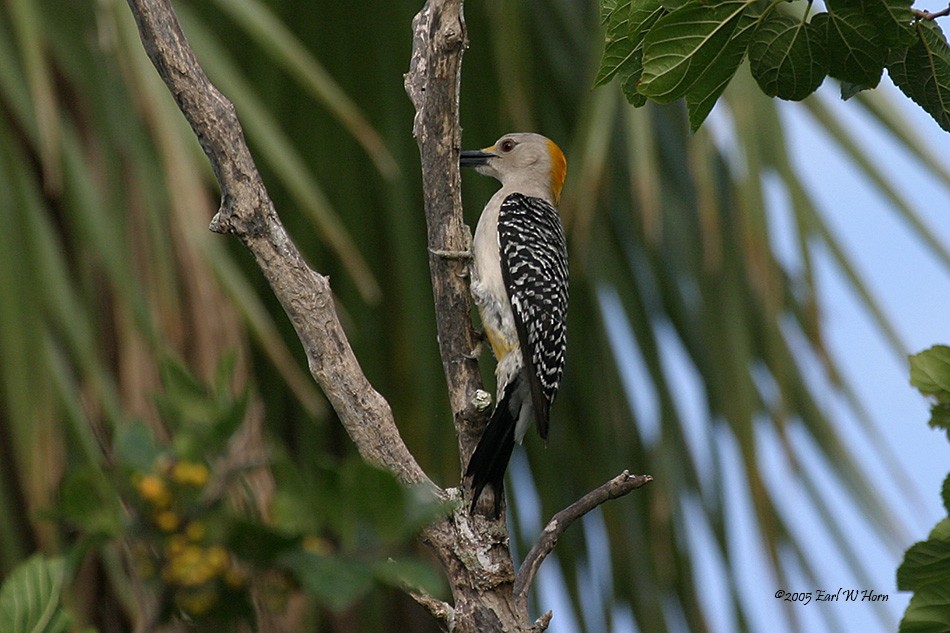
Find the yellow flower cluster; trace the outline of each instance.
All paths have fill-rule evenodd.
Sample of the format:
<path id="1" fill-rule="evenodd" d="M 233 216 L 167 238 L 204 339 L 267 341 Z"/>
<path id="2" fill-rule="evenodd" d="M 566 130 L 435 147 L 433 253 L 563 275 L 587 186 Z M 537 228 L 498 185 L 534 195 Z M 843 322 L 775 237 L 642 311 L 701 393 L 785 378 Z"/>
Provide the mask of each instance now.
<path id="1" fill-rule="evenodd" d="M 174 496 L 169 484 L 174 484 L 183 488 L 199 489 L 208 483 L 210 474 L 207 466 L 202 463 L 181 460 L 166 468 L 161 468 L 167 475 L 153 473 L 145 474 L 138 473 L 134 477 L 133 482 L 140 496 L 152 509 L 151 518 L 153 523 L 162 531 L 166 533 L 176 532 L 182 522 L 181 512 L 173 507 Z"/>
<path id="2" fill-rule="evenodd" d="M 146 578 L 158 574 L 167 587 L 174 590 L 173 594 L 176 606 L 192 616 L 204 615 L 217 604 L 223 583 L 236 590 L 246 584 L 246 574 L 235 565 L 227 549 L 210 538 L 207 523 L 201 519 L 203 510 L 196 509 L 194 502 L 195 496 L 208 482 L 210 475 L 208 468 L 202 463 L 181 460 L 174 463 L 156 464 L 155 472 L 147 474 L 138 473 L 133 476 L 133 486 L 145 504 L 144 511 L 151 525 L 158 529 L 161 546 L 151 548 L 144 543 L 136 551 L 136 567 Z"/>
<path id="3" fill-rule="evenodd" d="M 226 549 L 220 545 L 205 546 L 186 542 L 180 535 L 170 538 L 166 548 L 167 562 L 162 571 L 162 578 L 166 583 L 189 587 L 193 587 L 205 584 L 219 576 L 223 576 L 230 566 L 230 558 Z"/>
<path id="4" fill-rule="evenodd" d="M 157 508 L 162 508 L 166 507 L 171 503 L 172 497 L 170 492 L 164 479 L 157 475 L 153 474 L 148 474 L 137 478 L 136 488 L 143 499 Z"/>
<path id="5" fill-rule="evenodd" d="M 202 463 L 179 461 L 174 464 L 171 470 L 171 477 L 177 483 L 185 486 L 202 487 L 208 482 L 209 476 L 209 469 Z"/>

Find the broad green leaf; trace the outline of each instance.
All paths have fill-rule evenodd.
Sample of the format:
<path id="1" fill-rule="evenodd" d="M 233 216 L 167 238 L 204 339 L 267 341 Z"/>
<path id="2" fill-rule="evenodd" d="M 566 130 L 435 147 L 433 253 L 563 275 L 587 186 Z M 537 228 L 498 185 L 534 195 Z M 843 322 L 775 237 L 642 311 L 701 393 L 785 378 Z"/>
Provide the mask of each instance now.
<path id="1" fill-rule="evenodd" d="M 227 547 L 242 559 L 257 565 L 266 566 L 271 564 L 279 557 L 291 551 L 296 551 L 301 541 L 300 537 L 289 535 L 255 521 L 240 519 L 232 521 L 227 533 Z"/>
<path id="2" fill-rule="evenodd" d="M 630 66 L 631 70 L 630 74 L 621 80 L 621 90 L 628 102 L 635 107 L 641 107 L 646 104 L 647 100 L 646 96 L 639 92 L 639 84 L 642 73 L 642 45 L 634 53 L 630 61 Z"/>
<path id="3" fill-rule="evenodd" d="M 905 49 L 896 49 L 892 51 L 887 65 L 888 72 L 892 80 L 905 94 L 931 115 L 944 130 L 950 131 L 950 49 L 941 28 L 933 21 L 921 21 L 916 24 L 917 42 Z"/>
<path id="4" fill-rule="evenodd" d="M 859 11 L 865 15 L 874 25 L 882 42 L 887 46 L 907 45 L 913 42 L 914 37 L 912 23 L 914 16 L 911 10 L 912 0 L 827 0 L 825 3 L 831 13 L 852 10 Z"/>
<path id="5" fill-rule="evenodd" d="M 950 347 L 943 345 L 936 345 L 909 358 L 911 367 L 910 378 L 911 384 L 925 395 L 935 397 L 939 402 L 950 403 Z"/>
<path id="6" fill-rule="evenodd" d="M 300 550 L 290 553 L 281 558 L 281 562 L 290 569 L 305 591 L 333 610 L 342 611 L 364 596 L 372 588 L 374 578 L 372 569 L 366 565 L 333 557 Z"/>
<path id="7" fill-rule="evenodd" d="M 644 36 L 653 25 L 666 11 L 658 0 L 648 0 L 636 2 L 618 2 L 609 13 L 604 9 L 607 28 L 605 48 L 599 71 L 594 83 L 595 86 L 603 85 L 615 77 L 619 78 L 622 90 L 630 103 L 636 106 L 642 106 L 647 99 L 636 90 L 642 73 L 642 53 Z"/>
<path id="8" fill-rule="evenodd" d="M 373 566 L 374 577 L 381 582 L 400 589 L 407 589 L 424 592 L 430 595 L 438 595 L 444 592 L 444 583 L 441 576 L 431 566 L 420 561 L 409 559 L 390 559 L 385 561 L 381 561 Z"/>
<path id="9" fill-rule="evenodd" d="M 695 132 L 706 118 L 729 83 L 745 56 L 756 22 L 748 12 L 740 16 L 739 27 L 733 36 L 715 55 L 709 63 L 707 72 L 703 73 L 686 94 L 686 100 L 691 132 Z"/>
<path id="10" fill-rule="evenodd" d="M 947 542 L 950 543 L 950 515 L 937 523 L 928 536 L 929 541 Z"/>
<path id="11" fill-rule="evenodd" d="M 403 534 L 406 509 L 404 490 L 391 473 L 367 464 L 361 460 L 351 460 L 343 466 L 341 476 L 341 496 L 349 500 L 347 510 L 353 514 L 356 525 L 368 524 L 374 526 L 380 537 L 387 540 L 396 541 L 410 535 Z M 343 539 L 352 539 L 358 536 L 366 536 L 358 534 L 345 534 Z"/>
<path id="12" fill-rule="evenodd" d="M 795 101 L 803 99 L 814 92 L 821 84 L 826 74 L 824 61 L 825 55 L 824 36 L 810 23 L 805 23 L 796 18 L 773 11 L 761 21 L 749 46 L 750 71 L 762 90 L 769 96 Z"/>
<path id="13" fill-rule="evenodd" d="M 143 421 L 137 420 L 118 427 L 114 449 L 116 457 L 121 465 L 143 472 L 150 471 L 156 457 L 160 454 L 161 450 L 156 443 L 151 430 Z"/>
<path id="14" fill-rule="evenodd" d="M 943 483 L 942 488 L 942 497 L 945 509 L 947 510 L 948 514 L 950 514 L 950 474 L 948 474 Z"/>
<path id="15" fill-rule="evenodd" d="M 63 633 L 70 628 L 71 619 L 61 605 L 61 594 L 64 577 L 64 563 L 61 558 L 47 559 L 43 554 L 36 554 L 13 570 L 0 587 L 0 631 L 7 633 Z"/>
<path id="16" fill-rule="evenodd" d="M 877 29 L 873 21 L 860 8 L 846 8 L 828 13 L 821 13 L 814 16 L 811 23 L 818 32 L 824 32 L 828 62 L 828 74 L 838 79 L 871 88 L 876 87 L 880 80 L 885 62 L 886 47 L 880 45 Z"/>
<path id="17" fill-rule="evenodd" d="M 928 422 L 929 426 L 935 429 L 941 429 L 946 431 L 950 440 L 950 404 L 946 403 L 936 403 L 931 408 L 931 417 Z"/>
<path id="18" fill-rule="evenodd" d="M 67 475 L 61 487 L 59 513 L 64 519 L 81 528 L 84 533 L 114 537 L 121 534 L 120 502 L 113 488 L 105 488 L 103 484 L 104 476 L 97 468 L 90 465 L 78 468 Z"/>
<path id="19" fill-rule="evenodd" d="M 901 590 L 918 591 L 929 587 L 938 586 L 950 587 L 950 536 L 943 534 L 943 538 L 931 538 L 926 541 L 915 543 L 906 552 L 903 561 L 897 571 L 897 587 Z M 944 533 L 950 525 L 950 519 L 946 519 L 936 526 L 935 531 L 939 531 L 941 524 L 945 524 Z"/>
<path id="20" fill-rule="evenodd" d="M 601 25 L 607 25 L 611 16 L 621 3 L 621 0 L 602 0 L 601 5 Z"/>
<path id="21" fill-rule="evenodd" d="M 942 586 L 931 586 L 914 594 L 899 626 L 898 633 L 942 633 L 950 630 L 950 584 Z"/>
<path id="22" fill-rule="evenodd" d="M 910 45 L 915 38 L 912 22 L 914 17 L 911 8 L 912 0 L 862 0 L 864 11 L 871 19 L 881 36 L 884 43 L 888 46 Z"/>
<path id="23" fill-rule="evenodd" d="M 633 53 L 633 47 L 629 20 L 631 1 L 623 2 L 604 2 L 602 6 L 602 19 L 606 28 L 605 39 L 605 46 L 597 75 L 594 81 L 595 88 L 610 81 L 629 60 Z"/>
<path id="24" fill-rule="evenodd" d="M 670 102 L 686 95 L 700 78 L 710 73 L 720 75 L 724 71 L 713 66 L 718 62 L 725 68 L 732 64 L 732 56 L 722 56 L 723 50 L 738 31 L 742 18 L 752 2 L 742 0 L 728 0 L 709 6 L 693 1 L 660 18 L 646 36 L 644 41 L 643 72 L 639 88 L 643 94 L 661 103 Z"/>

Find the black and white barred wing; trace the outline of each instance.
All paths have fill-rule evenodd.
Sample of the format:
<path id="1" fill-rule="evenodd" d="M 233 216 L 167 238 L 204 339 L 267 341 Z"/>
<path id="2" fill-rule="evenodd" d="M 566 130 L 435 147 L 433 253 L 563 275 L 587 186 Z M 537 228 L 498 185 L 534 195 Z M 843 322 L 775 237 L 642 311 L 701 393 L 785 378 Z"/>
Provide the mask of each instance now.
<path id="1" fill-rule="evenodd" d="M 566 241 L 557 210 L 546 200 L 515 193 L 508 196 L 502 203 L 498 220 L 498 230 L 502 273 L 511 304 L 527 374 L 531 383 L 532 400 L 537 418 L 539 434 L 546 439 L 548 430 L 549 411 L 557 392 L 564 368 L 566 349 L 566 324 L 568 301 L 568 270 Z"/>

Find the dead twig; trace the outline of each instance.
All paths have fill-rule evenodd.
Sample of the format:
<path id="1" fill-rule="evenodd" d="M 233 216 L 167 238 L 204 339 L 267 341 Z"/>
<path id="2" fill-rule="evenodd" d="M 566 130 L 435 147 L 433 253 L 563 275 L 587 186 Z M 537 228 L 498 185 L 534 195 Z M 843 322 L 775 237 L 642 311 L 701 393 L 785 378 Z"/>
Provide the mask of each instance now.
<path id="1" fill-rule="evenodd" d="M 554 548 L 559 538 L 573 522 L 608 500 L 619 498 L 648 483 L 654 479 L 649 475 L 631 475 L 627 470 L 595 489 L 555 515 L 549 522 L 519 568 L 514 584 L 513 590 L 515 601 L 526 601 L 528 591 L 537 571 L 544 559 Z"/>

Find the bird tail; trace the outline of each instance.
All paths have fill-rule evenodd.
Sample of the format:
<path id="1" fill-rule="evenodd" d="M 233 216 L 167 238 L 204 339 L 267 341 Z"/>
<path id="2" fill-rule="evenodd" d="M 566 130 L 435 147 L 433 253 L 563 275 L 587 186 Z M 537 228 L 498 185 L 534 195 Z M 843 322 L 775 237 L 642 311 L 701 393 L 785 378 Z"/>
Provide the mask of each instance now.
<path id="1" fill-rule="evenodd" d="M 505 473 L 514 447 L 517 418 L 512 406 L 512 399 L 517 391 L 517 384 L 522 378 L 518 374 L 507 387 L 500 402 L 498 402 L 469 462 L 465 475 L 472 478 L 473 496 L 469 512 L 473 514 L 477 503 L 486 486 L 491 486 L 494 494 L 494 519 L 500 515 Z"/>

